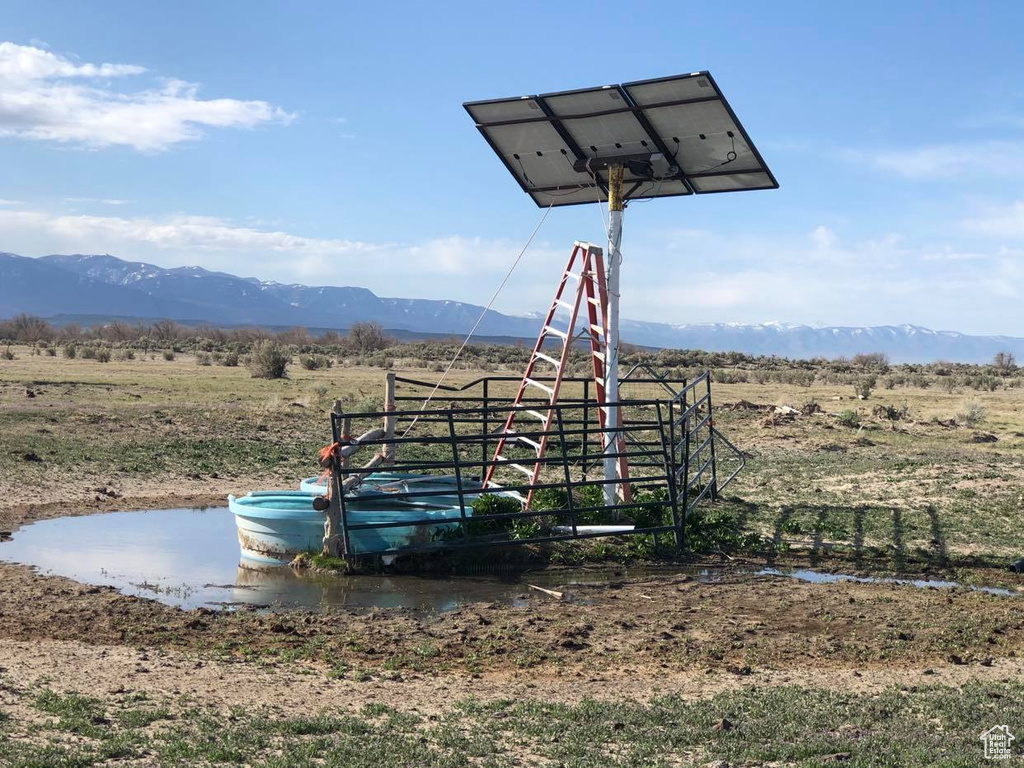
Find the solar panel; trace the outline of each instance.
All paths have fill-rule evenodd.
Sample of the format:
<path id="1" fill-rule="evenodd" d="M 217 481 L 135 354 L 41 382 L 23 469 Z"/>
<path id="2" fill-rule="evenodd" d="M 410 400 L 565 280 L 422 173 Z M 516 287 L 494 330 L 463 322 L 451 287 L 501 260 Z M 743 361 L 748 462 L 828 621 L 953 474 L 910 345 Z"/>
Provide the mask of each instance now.
<path id="1" fill-rule="evenodd" d="M 463 104 L 482 134 L 524 190 L 541 208 L 607 201 L 609 164 L 623 164 L 626 200 L 776 188 L 778 184 L 709 72 L 699 73 L 527 97 L 468 102 Z"/>

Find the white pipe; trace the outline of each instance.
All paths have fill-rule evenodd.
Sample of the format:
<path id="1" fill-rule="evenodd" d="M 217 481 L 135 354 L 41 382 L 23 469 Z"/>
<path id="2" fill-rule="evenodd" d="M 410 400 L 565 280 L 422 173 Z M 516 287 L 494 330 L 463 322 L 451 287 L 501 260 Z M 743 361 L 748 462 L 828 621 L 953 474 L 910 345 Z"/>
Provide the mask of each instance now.
<path id="1" fill-rule="evenodd" d="M 618 403 L 619 307 L 621 254 L 620 249 L 622 230 L 622 210 L 609 210 L 608 250 L 609 256 L 607 281 L 608 303 L 608 322 L 605 355 L 606 367 L 605 371 L 606 377 L 605 398 L 608 403 Z M 606 480 L 618 480 L 619 459 L 607 455 L 604 459 L 604 476 Z M 618 407 L 608 405 L 605 410 L 605 428 L 610 430 L 618 427 Z M 605 442 L 605 453 L 610 454 L 618 453 L 619 433 L 607 431 Z M 618 483 L 609 483 L 604 485 L 604 498 L 606 506 L 614 506 L 616 502 Z"/>

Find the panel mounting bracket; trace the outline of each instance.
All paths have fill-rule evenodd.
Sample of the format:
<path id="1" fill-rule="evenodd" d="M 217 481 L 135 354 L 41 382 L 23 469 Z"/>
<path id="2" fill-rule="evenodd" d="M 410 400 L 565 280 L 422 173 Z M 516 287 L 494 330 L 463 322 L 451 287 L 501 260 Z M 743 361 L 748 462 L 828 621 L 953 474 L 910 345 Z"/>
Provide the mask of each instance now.
<path id="1" fill-rule="evenodd" d="M 587 172 L 606 171 L 613 166 L 618 165 L 628 168 L 633 175 L 645 178 L 653 178 L 653 168 L 652 163 L 663 158 L 662 153 L 633 153 L 629 154 L 597 156 L 575 161 L 572 167 L 578 172 Z M 678 173 L 678 168 L 672 167 L 670 173 Z"/>

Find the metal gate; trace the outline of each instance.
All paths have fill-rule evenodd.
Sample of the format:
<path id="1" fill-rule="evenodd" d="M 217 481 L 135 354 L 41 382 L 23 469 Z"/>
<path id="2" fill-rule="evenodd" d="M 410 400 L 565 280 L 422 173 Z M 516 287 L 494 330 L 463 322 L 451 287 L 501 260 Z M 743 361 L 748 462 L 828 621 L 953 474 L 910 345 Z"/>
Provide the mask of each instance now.
<path id="1" fill-rule="evenodd" d="M 684 386 L 670 401 L 670 427 L 673 452 L 674 480 L 684 519 L 705 499 L 716 500 L 721 492 L 745 466 L 745 455 L 716 429 L 714 424 L 710 372 L 706 371 Z M 723 481 L 719 479 L 720 448 L 724 448 L 730 461 L 735 465 Z"/>

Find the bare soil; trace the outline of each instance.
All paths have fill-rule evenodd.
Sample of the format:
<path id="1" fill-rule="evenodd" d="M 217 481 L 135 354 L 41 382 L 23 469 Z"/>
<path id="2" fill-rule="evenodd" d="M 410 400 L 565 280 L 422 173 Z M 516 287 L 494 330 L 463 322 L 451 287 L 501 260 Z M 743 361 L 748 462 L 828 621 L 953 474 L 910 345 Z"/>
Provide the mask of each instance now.
<path id="1" fill-rule="evenodd" d="M 473 674 L 413 673 L 358 680 L 328 677 L 321 674 L 295 674 L 294 668 L 202 658 L 178 651 L 148 651 L 117 645 L 89 645 L 79 642 L 32 643 L 2 640 L 0 644 L 0 669 L 23 686 L 44 686 L 105 698 L 145 693 L 150 699 L 196 701 L 225 711 L 235 707 L 264 707 L 282 716 L 325 710 L 353 713 L 369 703 L 384 703 L 427 715 L 444 713 L 452 702 L 472 697 L 482 701 L 535 698 L 570 703 L 588 699 L 598 701 L 646 701 L 653 696 L 671 694 L 696 699 L 751 685 L 764 687 L 798 685 L 862 694 L 874 694 L 891 685 L 912 686 L 939 684 L 958 686 L 978 682 L 1020 679 L 1024 673 L 1024 659 L 1001 659 L 988 666 L 923 665 L 832 669 L 797 665 L 781 670 L 765 669 L 744 676 L 717 669 L 674 670 L 653 676 L 607 670 L 597 674 L 577 668 L 495 671 Z"/>
<path id="2" fill-rule="evenodd" d="M 823 683 L 865 676 L 876 685 L 933 670 L 963 677 L 967 670 L 990 676 L 993 669 L 1018 670 L 1018 657 L 1024 650 L 1024 616 L 1018 599 L 968 591 L 857 583 L 805 584 L 782 578 L 732 574 L 711 585 L 680 576 L 572 588 L 564 601 L 527 590 L 524 606 L 481 603 L 426 617 L 405 609 L 382 609 L 371 612 L 285 613 L 186 611 L 58 577 L 42 576 L 23 566 L 0 564 L 0 665 L 30 677 L 45 675 L 70 684 L 64 667 L 77 668 L 84 682 L 101 686 L 128 677 L 134 680 L 161 678 L 159 686 L 172 692 L 206 665 L 253 678 L 244 688 L 251 693 L 262 688 L 265 675 L 277 681 L 298 680 L 311 672 L 318 688 L 328 673 L 372 694 L 379 683 L 412 680 L 434 690 L 474 688 L 476 680 L 539 685 L 560 696 L 626 688 L 638 695 L 681 687 L 695 691 L 720 678 L 751 683 L 782 679 Z M 206 681 L 193 692 L 216 697 L 233 686 Z M 109 668 L 102 675 L 85 672 L 92 663 Z"/>

